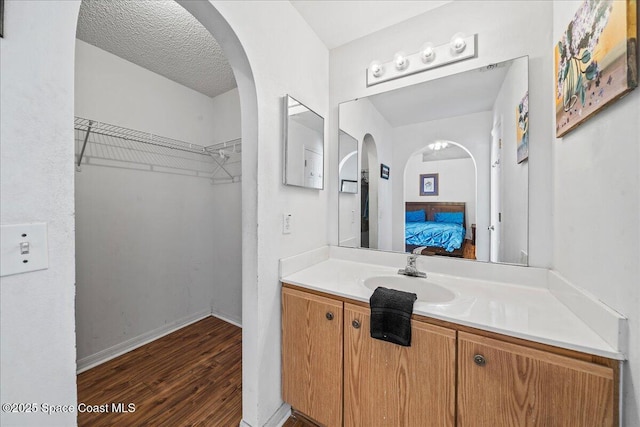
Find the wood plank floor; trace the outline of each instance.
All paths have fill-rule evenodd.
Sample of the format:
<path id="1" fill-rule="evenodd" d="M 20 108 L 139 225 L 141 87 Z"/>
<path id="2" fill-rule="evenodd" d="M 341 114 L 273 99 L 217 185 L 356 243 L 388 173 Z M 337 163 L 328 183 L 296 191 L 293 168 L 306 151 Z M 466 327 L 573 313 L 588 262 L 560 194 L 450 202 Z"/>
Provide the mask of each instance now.
<path id="1" fill-rule="evenodd" d="M 238 426 L 242 416 L 241 379 L 241 329 L 214 317 L 204 319 L 78 375 L 78 402 L 90 405 L 102 405 L 116 403 L 135 404 L 135 412 L 123 413 L 78 413 L 78 426 L 100 427 L 105 426 Z"/>
<path id="2" fill-rule="evenodd" d="M 136 426 L 168 426 L 237 427 L 242 419 L 241 401 L 241 329 L 214 317 L 208 317 L 78 375 L 78 402 L 99 408 L 108 405 L 110 412 L 83 412 L 78 414 L 79 427 Z M 293 415 L 282 427 L 316 427 L 302 417 Z M 135 404 L 135 412 L 115 412 L 110 404 Z"/>

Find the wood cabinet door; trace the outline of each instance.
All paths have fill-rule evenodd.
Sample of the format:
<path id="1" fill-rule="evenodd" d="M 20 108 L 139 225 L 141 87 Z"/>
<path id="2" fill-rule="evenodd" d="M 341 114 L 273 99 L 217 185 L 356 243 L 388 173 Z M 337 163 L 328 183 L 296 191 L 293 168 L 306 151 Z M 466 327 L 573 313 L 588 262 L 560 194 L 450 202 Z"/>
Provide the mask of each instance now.
<path id="1" fill-rule="evenodd" d="M 561 427 L 614 426 L 614 374 L 612 368 L 472 334 L 458 332 L 458 426 L 556 426 Z"/>
<path id="2" fill-rule="evenodd" d="M 342 425 L 342 412 L 343 340 L 342 336 L 343 320 L 343 302 L 287 288 L 282 289 L 282 385 L 283 399 L 294 408 L 325 426 L 337 427 Z"/>
<path id="3" fill-rule="evenodd" d="M 345 303 L 345 372 L 344 385 L 345 401 L 344 410 L 345 426 L 445 427 L 455 425 L 455 371 L 456 331 L 412 320 L 412 342 L 410 348 L 371 338 L 370 333 L 370 309 Z"/>

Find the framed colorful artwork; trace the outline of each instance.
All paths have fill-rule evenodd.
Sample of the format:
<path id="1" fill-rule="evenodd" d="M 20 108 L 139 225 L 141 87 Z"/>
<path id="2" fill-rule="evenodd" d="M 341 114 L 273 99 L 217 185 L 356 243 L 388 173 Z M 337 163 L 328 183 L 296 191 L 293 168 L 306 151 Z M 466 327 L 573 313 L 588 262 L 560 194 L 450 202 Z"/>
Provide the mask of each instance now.
<path id="1" fill-rule="evenodd" d="M 420 174 L 420 196 L 437 196 L 438 194 L 439 181 L 438 177 L 438 173 L 431 174 Z"/>
<path id="2" fill-rule="evenodd" d="M 528 104 L 528 90 L 521 101 L 516 108 L 516 125 L 517 157 L 517 163 L 521 163 L 528 158 L 529 127 Z"/>
<path id="3" fill-rule="evenodd" d="M 637 2 L 633 0 L 585 0 L 563 34 L 555 49 L 555 58 L 556 136 L 561 137 L 634 88 L 638 86 L 637 55 Z"/>

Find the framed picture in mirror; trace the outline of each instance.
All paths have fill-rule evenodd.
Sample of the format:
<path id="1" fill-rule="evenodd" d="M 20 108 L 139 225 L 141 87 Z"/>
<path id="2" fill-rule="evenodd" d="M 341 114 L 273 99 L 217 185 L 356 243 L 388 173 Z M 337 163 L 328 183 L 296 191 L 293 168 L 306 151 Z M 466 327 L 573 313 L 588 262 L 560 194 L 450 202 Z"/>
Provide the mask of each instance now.
<path id="1" fill-rule="evenodd" d="M 381 170 L 380 175 L 382 179 L 384 179 L 389 180 L 390 170 L 389 166 L 382 164 L 381 165 Z"/>
<path id="2" fill-rule="evenodd" d="M 420 174 L 420 196 L 437 196 L 439 191 L 439 173 L 434 173 L 430 174 Z"/>
<path id="3" fill-rule="evenodd" d="M 518 164 L 528 159 L 529 147 L 528 120 L 528 90 L 516 108 L 516 127 L 517 159 Z"/>

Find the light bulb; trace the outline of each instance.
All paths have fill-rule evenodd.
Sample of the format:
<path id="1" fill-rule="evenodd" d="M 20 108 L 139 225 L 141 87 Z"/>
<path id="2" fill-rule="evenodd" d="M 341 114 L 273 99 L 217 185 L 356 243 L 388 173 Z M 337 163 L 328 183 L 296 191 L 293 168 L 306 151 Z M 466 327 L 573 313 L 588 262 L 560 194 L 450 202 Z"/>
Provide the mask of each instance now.
<path id="1" fill-rule="evenodd" d="M 373 76 L 376 77 L 380 77 L 384 72 L 384 68 L 380 62 L 378 61 L 374 61 L 370 64 L 369 68 L 371 71 Z"/>
<path id="2" fill-rule="evenodd" d="M 422 60 L 424 63 L 428 63 L 432 62 L 435 58 L 436 57 L 436 53 L 433 45 L 431 42 L 427 42 L 422 46 L 421 55 Z"/>
<path id="3" fill-rule="evenodd" d="M 451 39 L 450 43 L 450 47 L 452 52 L 458 54 L 463 52 L 464 51 L 466 47 L 466 43 L 464 39 L 465 37 L 463 33 L 456 33 Z"/>
<path id="4" fill-rule="evenodd" d="M 395 67 L 398 71 L 402 71 L 406 69 L 409 65 L 409 61 L 404 52 L 399 52 L 394 55 L 394 61 Z"/>

